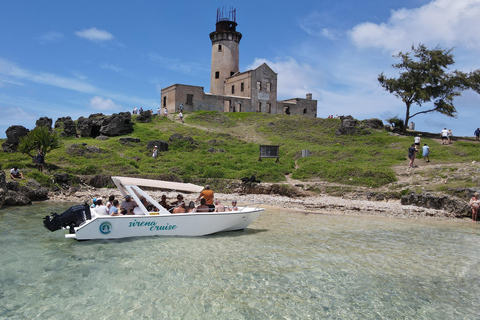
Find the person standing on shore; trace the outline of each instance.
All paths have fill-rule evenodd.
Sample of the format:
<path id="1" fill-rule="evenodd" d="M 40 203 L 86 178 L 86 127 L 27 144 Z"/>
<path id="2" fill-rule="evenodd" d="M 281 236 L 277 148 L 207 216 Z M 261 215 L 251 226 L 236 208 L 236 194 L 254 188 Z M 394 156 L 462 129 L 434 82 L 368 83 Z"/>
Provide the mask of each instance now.
<path id="1" fill-rule="evenodd" d="M 476 221 L 477 219 L 477 213 L 479 208 L 480 202 L 478 198 L 478 193 L 474 193 L 473 197 L 469 200 L 471 201 L 469 202 L 472 209 L 472 221 Z"/>
<path id="2" fill-rule="evenodd" d="M 36 157 L 36 164 L 38 171 L 42 173 L 43 172 L 43 168 L 45 163 L 44 161 L 44 157 L 45 157 L 42 151 L 43 150 L 39 150 L 39 151 Z"/>
<path id="3" fill-rule="evenodd" d="M 415 156 L 418 151 L 416 148 L 415 144 L 412 144 L 410 148 L 409 146 L 408 153 L 408 157 L 410 160 L 409 164 L 409 168 L 411 168 L 413 167 L 414 159 L 415 161 Z"/>
<path id="4" fill-rule="evenodd" d="M 428 146 L 426 145 L 428 144 L 424 144 L 424 146 L 422 148 L 424 160 L 426 162 L 430 162 L 429 157 L 430 151 Z"/>

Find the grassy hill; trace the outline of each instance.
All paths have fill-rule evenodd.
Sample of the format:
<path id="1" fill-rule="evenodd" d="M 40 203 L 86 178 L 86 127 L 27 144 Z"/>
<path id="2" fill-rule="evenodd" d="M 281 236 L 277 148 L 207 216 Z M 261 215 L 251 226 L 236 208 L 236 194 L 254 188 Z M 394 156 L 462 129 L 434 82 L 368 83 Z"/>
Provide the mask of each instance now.
<path id="1" fill-rule="evenodd" d="M 53 173 L 68 173 L 74 175 L 126 175 L 189 182 L 214 181 L 218 179 L 239 179 L 253 175 L 263 182 L 286 183 L 288 178 L 303 181 L 322 181 L 334 184 L 378 188 L 387 186 L 399 180 L 398 168 L 408 167 L 406 158 L 407 150 L 413 141 L 413 136 L 396 136 L 382 130 L 368 129 L 369 135 L 364 129 L 362 134 L 338 136 L 334 133 L 340 126 L 340 120 L 257 113 L 223 113 L 202 111 L 186 114 L 184 124 L 175 119 L 154 116 L 151 123 L 135 122 L 136 116 L 131 117 L 135 123 L 133 133 L 128 137 L 139 138 L 141 142 L 122 144 L 117 137 L 101 140 L 90 138 L 69 138 L 63 140 L 64 146 L 46 155 L 47 170 L 44 175 L 37 172 L 30 158 L 20 153 L 0 153 L 1 164 L 8 177 L 10 168 L 16 165 L 20 167 L 26 176 L 48 184 Z M 433 152 L 432 160 L 435 164 L 468 163 L 480 160 L 480 150 L 477 142 L 470 140 L 456 141 L 450 146 L 441 146 L 439 140 L 434 138 L 422 138 L 422 144 L 427 143 Z M 259 160 L 259 147 L 263 144 L 280 145 L 280 159 L 277 164 L 274 159 Z M 166 140 L 169 144 L 169 151 L 159 153 L 158 159 L 153 159 L 146 145 L 150 140 Z M 168 139 L 175 133 L 194 139 L 180 139 L 172 142 Z M 466 186 L 477 186 L 479 182 L 471 180 L 461 182 Z M 310 157 L 301 158 L 304 149 L 310 150 Z M 87 147 L 98 147 L 99 152 L 88 152 Z"/>

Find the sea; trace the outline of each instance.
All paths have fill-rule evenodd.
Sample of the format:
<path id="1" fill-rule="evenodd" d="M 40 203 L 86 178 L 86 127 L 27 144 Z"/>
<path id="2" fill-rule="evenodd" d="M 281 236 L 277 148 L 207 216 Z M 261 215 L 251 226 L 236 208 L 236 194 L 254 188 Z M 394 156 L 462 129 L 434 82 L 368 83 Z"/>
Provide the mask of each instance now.
<path id="1" fill-rule="evenodd" d="M 267 319 L 479 319 L 480 279 L 480 228 L 478 224 L 466 221 L 438 221 L 362 216 L 331 215 L 318 212 L 305 212 L 270 207 L 246 230 L 199 237 L 149 237 L 114 240 L 78 241 L 64 238 L 64 230 L 52 232 L 43 227 L 43 217 L 53 212 L 61 213 L 73 204 L 50 203 L 0 209 L 0 319 Z"/>

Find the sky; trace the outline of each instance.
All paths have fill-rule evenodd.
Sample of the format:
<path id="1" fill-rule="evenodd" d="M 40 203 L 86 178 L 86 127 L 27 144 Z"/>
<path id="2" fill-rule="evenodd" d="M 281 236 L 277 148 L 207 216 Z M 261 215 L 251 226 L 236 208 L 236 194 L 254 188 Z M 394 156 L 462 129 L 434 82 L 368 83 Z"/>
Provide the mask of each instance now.
<path id="1" fill-rule="evenodd" d="M 383 72 L 390 78 L 399 74 L 391 65 L 398 62 L 392 55 L 411 50 L 412 45 L 424 44 L 430 48 L 452 48 L 456 64 L 450 69 L 468 72 L 480 68 L 480 0 L 299 0 L 295 1 L 275 0 L 228 2 L 224 1 L 92 0 L 73 1 L 55 0 L 0 0 L 0 138 L 6 138 L 5 130 L 12 125 L 22 125 L 29 129 L 35 128 L 35 121 L 41 117 L 49 117 L 55 122 L 58 118 L 68 116 L 75 120 L 96 113 L 109 114 L 132 110 L 134 106 L 156 110 L 160 105 L 160 90 L 175 83 L 200 86 L 209 92 L 210 84 L 211 43 L 209 33 L 215 31 L 217 8 L 236 9 L 237 31 L 243 34 L 240 44 L 240 71 L 250 70 L 265 62 L 278 74 L 278 100 L 302 97 L 311 92 L 318 103 L 317 117 L 325 118 L 330 114 L 350 115 L 358 119 L 378 118 L 382 120 L 395 116 L 404 119 L 406 106 L 397 98 L 383 89 L 377 81 L 378 75 Z M 452 129 L 455 136 L 471 136 L 480 123 L 479 111 L 480 95 L 470 89 L 454 100 L 458 112 L 457 119 L 432 113 L 412 118 L 417 131 L 440 132 L 444 127 Z M 429 108 L 427 104 L 411 110 L 415 112 Z"/>

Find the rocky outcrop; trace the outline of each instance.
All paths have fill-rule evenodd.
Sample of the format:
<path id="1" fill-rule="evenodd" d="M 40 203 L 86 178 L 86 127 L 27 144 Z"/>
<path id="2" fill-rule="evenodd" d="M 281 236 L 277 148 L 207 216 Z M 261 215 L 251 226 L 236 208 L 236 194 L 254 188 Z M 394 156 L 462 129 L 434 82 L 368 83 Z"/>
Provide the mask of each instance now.
<path id="1" fill-rule="evenodd" d="M 114 185 L 110 177 L 111 176 L 103 175 L 96 175 L 94 176 L 89 178 L 86 182 L 91 186 L 97 188 L 111 187 L 114 186 Z"/>
<path id="2" fill-rule="evenodd" d="M 362 121 L 361 120 L 361 125 L 366 128 L 369 128 L 379 130 L 384 129 L 384 125 L 382 120 L 377 118 L 373 118 L 369 119 L 366 119 Z"/>
<path id="3" fill-rule="evenodd" d="M 351 116 L 341 117 L 341 127 L 336 130 L 335 134 L 338 135 L 349 135 L 356 134 L 357 130 L 356 126 L 358 121 Z"/>
<path id="4" fill-rule="evenodd" d="M 65 150 L 67 154 L 74 156 L 89 156 L 89 154 L 101 153 L 101 149 L 97 147 L 93 146 L 89 146 L 85 143 L 81 144 L 73 144 L 68 148 Z"/>
<path id="5" fill-rule="evenodd" d="M 458 199 L 447 195 L 437 195 L 430 193 L 426 193 L 418 194 L 413 192 L 409 194 L 402 196 L 401 201 L 401 205 L 413 205 L 428 208 L 435 209 L 439 209 L 454 213 L 456 217 L 467 217 L 471 216 L 471 210 L 469 204 L 464 201 Z"/>
<path id="6" fill-rule="evenodd" d="M 48 188 L 43 187 L 36 181 L 30 178 L 26 185 L 20 186 L 17 181 L 9 181 L 7 184 L 7 192 L 4 199 L 4 205 L 11 206 L 16 206 L 27 205 L 32 204 L 32 201 L 40 201 L 48 199 Z"/>
<path id="7" fill-rule="evenodd" d="M 5 197 L 8 191 L 7 187 L 6 176 L 4 171 L 2 170 L 0 170 L 0 208 L 2 207 L 5 199 Z"/>
<path id="8" fill-rule="evenodd" d="M 36 122 L 36 127 L 40 127 L 42 126 L 46 127 L 50 129 L 52 129 L 52 125 L 53 121 L 51 118 L 45 117 L 40 117 Z"/>
<path id="9" fill-rule="evenodd" d="M 140 113 L 141 114 L 137 116 L 136 121 L 142 123 L 147 123 L 151 122 L 152 118 L 152 114 L 151 111 L 147 110 Z"/>
<path id="10" fill-rule="evenodd" d="M 69 116 L 67 117 L 58 118 L 55 123 L 55 128 L 59 129 L 63 129 L 62 133 L 61 131 L 61 136 L 63 137 L 67 137 L 76 136 L 76 126 L 74 121 Z"/>
<path id="11" fill-rule="evenodd" d="M 20 138 L 27 135 L 27 134 L 31 131 L 26 128 L 20 125 L 13 125 L 8 128 L 5 132 L 7 137 L 6 141 L 2 144 L 2 148 L 4 152 L 16 152 L 17 149 L 20 142 Z"/>
<path id="12" fill-rule="evenodd" d="M 100 133 L 106 136 L 117 136 L 129 134 L 134 131 L 133 127 L 133 123 L 131 120 L 131 114 L 128 112 L 122 112 L 118 114 L 113 114 L 108 118 L 104 122 L 100 129 Z"/>

